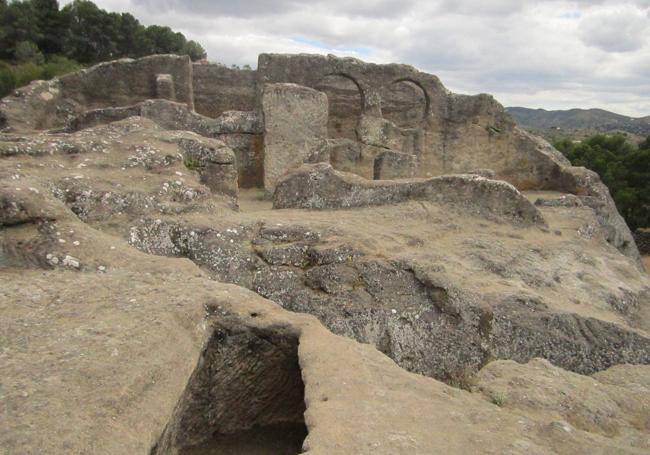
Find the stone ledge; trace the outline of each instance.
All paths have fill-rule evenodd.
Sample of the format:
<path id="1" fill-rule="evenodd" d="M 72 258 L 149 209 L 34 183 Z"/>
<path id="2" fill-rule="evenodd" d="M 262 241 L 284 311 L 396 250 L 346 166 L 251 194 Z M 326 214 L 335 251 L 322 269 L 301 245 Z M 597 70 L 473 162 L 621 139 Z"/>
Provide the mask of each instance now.
<path id="1" fill-rule="evenodd" d="M 320 163 L 318 164 L 306 164 L 297 170 L 284 176 L 279 182 L 275 190 L 273 207 L 277 209 L 286 208 L 325 209 L 348 208 L 392 204 L 412 200 L 422 200 L 452 205 L 475 214 L 515 224 L 530 225 L 546 225 L 539 210 L 513 186 L 507 182 L 491 180 L 475 175 L 449 175 L 427 179 L 412 179 L 400 181 L 382 180 L 367 180 L 353 174 L 335 171 L 330 164 Z"/>

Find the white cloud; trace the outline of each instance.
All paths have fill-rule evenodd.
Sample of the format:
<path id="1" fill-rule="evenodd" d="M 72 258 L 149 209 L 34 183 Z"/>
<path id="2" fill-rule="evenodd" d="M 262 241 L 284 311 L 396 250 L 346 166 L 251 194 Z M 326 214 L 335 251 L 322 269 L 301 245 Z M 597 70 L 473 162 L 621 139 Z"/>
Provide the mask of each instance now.
<path id="1" fill-rule="evenodd" d="M 630 52 L 638 50 L 647 45 L 650 34 L 650 17 L 646 11 L 632 5 L 624 5 L 600 8 L 584 17 L 581 21 L 579 29 L 581 38 L 585 44 L 596 47 L 608 52 Z"/>
<path id="2" fill-rule="evenodd" d="M 129 11 L 144 23 L 168 25 L 203 44 L 211 60 L 255 66 L 257 55 L 262 52 L 307 52 L 352 55 L 368 61 L 408 63 L 439 76 L 450 89 L 469 93 L 491 92 L 504 104 L 547 108 L 600 107 L 638 116 L 650 114 L 650 5 L 648 0 L 478 0 L 316 0 L 308 2 L 293 0 L 227 0 L 95 0 L 98 5 L 109 10 Z"/>

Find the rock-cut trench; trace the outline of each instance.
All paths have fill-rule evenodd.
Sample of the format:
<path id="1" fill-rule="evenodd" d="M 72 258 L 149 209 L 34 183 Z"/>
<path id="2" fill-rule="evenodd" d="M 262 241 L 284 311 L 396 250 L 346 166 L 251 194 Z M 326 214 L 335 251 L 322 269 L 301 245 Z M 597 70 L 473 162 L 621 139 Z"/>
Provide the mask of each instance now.
<path id="1" fill-rule="evenodd" d="M 304 386 L 298 361 L 298 336 L 288 328 L 275 326 L 272 330 L 246 327 L 234 320 L 225 320 L 217 323 L 177 404 L 168 423 L 150 455 L 292 455 L 301 453 L 302 445 L 307 433 L 304 418 Z"/>

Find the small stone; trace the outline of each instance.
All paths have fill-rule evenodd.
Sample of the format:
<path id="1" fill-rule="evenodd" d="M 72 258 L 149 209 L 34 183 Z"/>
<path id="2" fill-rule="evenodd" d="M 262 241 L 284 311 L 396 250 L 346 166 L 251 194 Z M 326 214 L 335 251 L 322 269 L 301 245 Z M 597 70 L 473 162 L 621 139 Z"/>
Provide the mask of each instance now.
<path id="1" fill-rule="evenodd" d="M 64 239 L 58 239 L 59 243 L 64 244 L 66 243 L 66 240 Z"/>
<path id="2" fill-rule="evenodd" d="M 67 254 L 63 260 L 63 265 L 75 268 L 80 268 L 80 264 L 79 260 L 71 256 L 68 255 Z"/>
<path id="3" fill-rule="evenodd" d="M 106 271 L 106 267 L 102 265 L 101 265 L 97 267 L 97 270 L 100 272 L 104 272 Z"/>
<path id="4" fill-rule="evenodd" d="M 395 309 L 391 309 L 391 313 L 393 314 L 397 314 L 397 310 Z"/>
<path id="5" fill-rule="evenodd" d="M 78 241 L 73 241 L 73 245 L 78 246 L 80 245 L 80 242 Z"/>

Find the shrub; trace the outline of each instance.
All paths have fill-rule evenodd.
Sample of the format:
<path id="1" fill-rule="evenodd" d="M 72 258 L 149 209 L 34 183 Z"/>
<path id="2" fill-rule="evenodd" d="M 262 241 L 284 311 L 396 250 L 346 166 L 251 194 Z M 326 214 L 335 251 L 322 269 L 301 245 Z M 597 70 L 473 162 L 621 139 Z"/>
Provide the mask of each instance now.
<path id="1" fill-rule="evenodd" d="M 493 403 L 500 407 L 504 406 L 507 401 L 508 397 L 507 398 L 507 393 L 503 391 L 494 391 L 492 394 L 491 398 Z"/>
<path id="2" fill-rule="evenodd" d="M 43 79 L 50 79 L 54 77 L 81 69 L 82 67 L 79 63 L 66 57 L 56 55 L 49 58 L 47 63 L 43 65 L 41 77 Z"/>
<path id="3" fill-rule="evenodd" d="M 44 62 L 44 57 L 35 44 L 29 41 L 22 41 L 17 43 L 15 51 L 15 58 L 18 63 L 32 63 L 38 65 L 42 65 Z"/>
<path id="4" fill-rule="evenodd" d="M 42 74 L 41 67 L 40 67 L 33 63 L 26 63 L 13 67 L 13 71 L 15 80 L 16 87 L 20 87 L 24 86 L 28 84 L 34 80 L 42 79 L 41 74 Z"/>
<path id="5" fill-rule="evenodd" d="M 15 77 L 12 70 L 10 66 L 0 61 L 0 98 L 4 97 L 10 94 L 16 85 Z"/>

